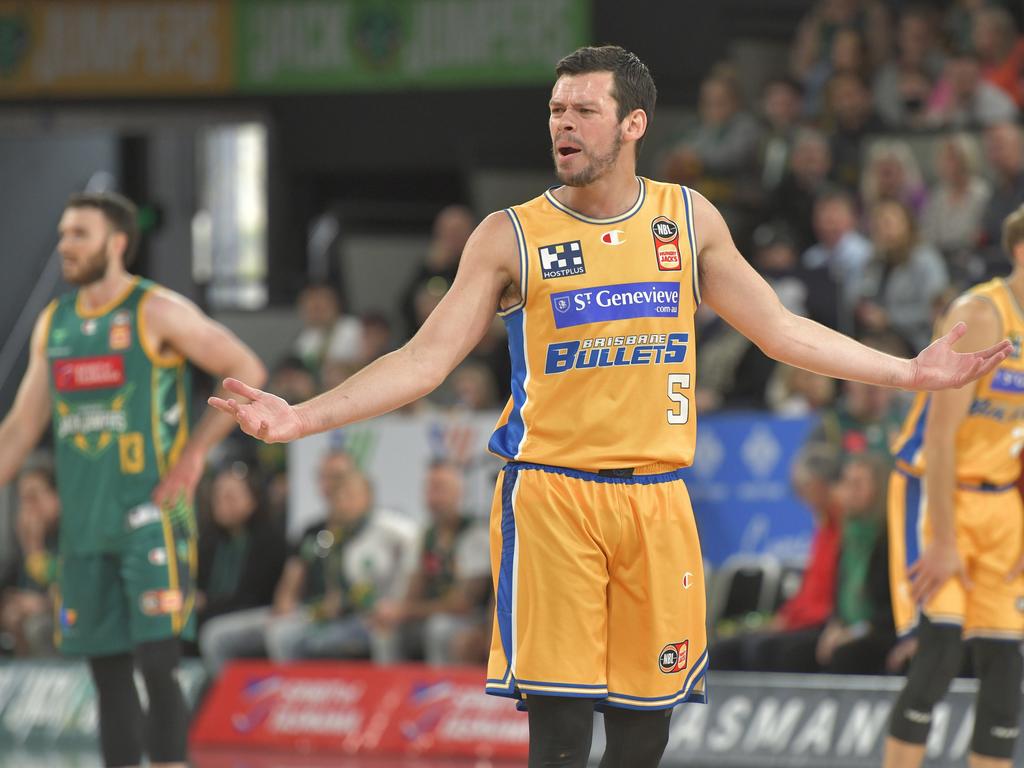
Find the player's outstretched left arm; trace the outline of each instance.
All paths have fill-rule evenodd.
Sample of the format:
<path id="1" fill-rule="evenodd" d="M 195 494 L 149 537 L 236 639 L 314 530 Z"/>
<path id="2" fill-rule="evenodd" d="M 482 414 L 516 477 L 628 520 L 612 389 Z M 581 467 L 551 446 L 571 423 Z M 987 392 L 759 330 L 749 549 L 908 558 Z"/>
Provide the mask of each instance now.
<path id="1" fill-rule="evenodd" d="M 988 373 L 1008 356 L 1012 347 L 1008 339 L 975 352 L 956 352 L 953 347 L 966 331 L 965 323 L 958 323 L 912 360 L 901 359 L 870 348 L 838 332 L 790 312 L 783 306 L 772 289 L 745 260 L 735 247 L 729 229 L 716 208 L 699 194 L 694 194 L 694 214 L 702 298 L 724 319 L 757 345 L 768 356 L 791 365 L 832 377 L 912 390 L 937 390 L 962 386 Z"/>
<path id="2" fill-rule="evenodd" d="M 144 301 L 141 309 L 149 344 L 162 354 L 182 356 L 218 381 L 225 377 L 245 378 L 260 387 L 266 379 L 266 369 L 254 352 L 225 327 L 210 318 L 191 302 L 179 295 L 166 289 L 155 289 Z M 208 408 L 197 422 L 178 460 L 154 491 L 153 498 L 156 504 L 174 503 L 181 496 L 190 501 L 202 473 L 208 451 L 235 428 L 235 420 Z"/>

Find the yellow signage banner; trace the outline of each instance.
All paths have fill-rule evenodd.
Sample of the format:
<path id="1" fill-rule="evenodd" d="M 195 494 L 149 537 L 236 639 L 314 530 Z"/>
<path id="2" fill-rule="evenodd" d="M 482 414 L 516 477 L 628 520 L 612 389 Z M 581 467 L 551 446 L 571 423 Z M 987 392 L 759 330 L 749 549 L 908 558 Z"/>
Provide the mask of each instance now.
<path id="1" fill-rule="evenodd" d="M 80 0 L 69 2 L 12 2 L 0 0 L 0 98 L 35 97 L 50 95 L 89 97 L 130 93 L 161 95 L 217 93 L 233 88 L 233 7 L 222 0 Z"/>

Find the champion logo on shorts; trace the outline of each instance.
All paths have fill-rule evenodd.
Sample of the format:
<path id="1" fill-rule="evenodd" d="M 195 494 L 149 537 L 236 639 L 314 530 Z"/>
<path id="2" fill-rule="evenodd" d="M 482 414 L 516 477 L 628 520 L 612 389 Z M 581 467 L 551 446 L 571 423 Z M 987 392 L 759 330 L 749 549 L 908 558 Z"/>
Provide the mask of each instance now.
<path id="1" fill-rule="evenodd" d="M 683 588 L 688 590 L 694 583 L 694 575 L 690 572 L 685 572 L 682 579 L 682 584 Z"/>
<path id="2" fill-rule="evenodd" d="M 659 667 L 662 673 L 670 674 L 682 671 L 687 668 L 688 658 L 688 639 L 681 642 L 668 644 L 661 651 L 659 655 Z"/>

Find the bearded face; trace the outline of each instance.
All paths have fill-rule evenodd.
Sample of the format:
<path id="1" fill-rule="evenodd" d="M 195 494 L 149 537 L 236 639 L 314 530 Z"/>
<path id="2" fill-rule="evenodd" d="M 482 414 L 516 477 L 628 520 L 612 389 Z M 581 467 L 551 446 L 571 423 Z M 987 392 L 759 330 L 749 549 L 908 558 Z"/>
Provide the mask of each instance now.
<path id="1" fill-rule="evenodd" d="M 593 183 L 609 172 L 618 161 L 623 143 L 622 124 L 618 116 L 618 105 L 613 93 L 613 75 L 609 72 L 596 72 L 578 75 L 562 75 L 555 84 L 549 104 L 549 129 L 552 142 L 552 155 L 557 176 L 564 185 L 578 187 Z"/>
<path id="2" fill-rule="evenodd" d="M 62 258 L 62 271 L 64 279 L 71 284 L 82 287 L 96 282 L 106 275 L 109 264 L 109 245 L 112 234 L 108 223 L 99 210 L 88 208 L 68 208 L 64 213 L 60 221 L 58 251 Z"/>
<path id="3" fill-rule="evenodd" d="M 564 186 L 581 187 L 592 183 L 603 176 L 615 165 L 622 147 L 622 137 L 617 131 L 612 137 L 610 146 L 603 152 L 589 148 L 576 139 L 569 141 L 569 154 L 564 154 L 567 142 L 563 141 L 560 150 L 558 140 L 552 148 L 556 174 Z M 560 163 L 561 159 L 572 156 L 573 162 Z"/>

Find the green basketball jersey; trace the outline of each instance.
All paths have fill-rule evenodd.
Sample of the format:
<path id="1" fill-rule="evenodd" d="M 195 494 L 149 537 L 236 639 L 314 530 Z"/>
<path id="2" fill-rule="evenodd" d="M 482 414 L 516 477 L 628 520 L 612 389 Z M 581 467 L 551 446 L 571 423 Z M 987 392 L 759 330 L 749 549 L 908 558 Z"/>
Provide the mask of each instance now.
<path id="1" fill-rule="evenodd" d="M 112 551 L 131 524 L 129 511 L 149 501 L 156 484 L 178 457 L 189 435 L 188 403 L 191 375 L 187 361 L 179 356 L 164 356 L 146 346 L 141 308 L 155 284 L 137 277 L 128 292 L 93 313 L 82 310 L 75 290 L 50 304 L 46 349 L 50 379 L 58 488 L 62 504 L 60 547 L 63 554 Z"/>

